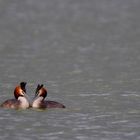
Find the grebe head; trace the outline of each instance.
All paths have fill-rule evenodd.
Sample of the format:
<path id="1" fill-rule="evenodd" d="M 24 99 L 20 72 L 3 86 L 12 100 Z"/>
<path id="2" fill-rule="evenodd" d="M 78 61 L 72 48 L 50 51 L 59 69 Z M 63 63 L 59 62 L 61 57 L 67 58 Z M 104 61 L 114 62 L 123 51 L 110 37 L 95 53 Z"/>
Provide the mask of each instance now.
<path id="1" fill-rule="evenodd" d="M 35 98 L 39 97 L 43 97 L 43 100 L 47 95 L 47 90 L 43 87 L 43 83 L 42 85 L 37 84 L 39 85 L 37 86 L 35 94 Z"/>
<path id="2" fill-rule="evenodd" d="M 14 93 L 15 98 L 18 99 L 20 97 L 26 97 L 26 90 L 25 85 L 26 87 L 26 82 L 21 82 L 20 85 L 15 88 Z"/>

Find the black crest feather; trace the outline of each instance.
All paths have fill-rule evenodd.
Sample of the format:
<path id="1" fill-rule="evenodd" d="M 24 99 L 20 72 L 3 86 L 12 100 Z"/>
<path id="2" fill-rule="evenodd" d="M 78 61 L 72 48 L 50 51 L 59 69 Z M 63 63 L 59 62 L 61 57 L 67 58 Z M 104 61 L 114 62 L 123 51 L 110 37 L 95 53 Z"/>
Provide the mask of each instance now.
<path id="1" fill-rule="evenodd" d="M 43 86 L 43 84 L 40 85 L 39 83 L 36 89 L 35 96 L 36 96 L 38 92 Z"/>
<path id="2" fill-rule="evenodd" d="M 26 88 L 25 87 L 27 83 L 25 82 L 21 82 L 20 85 L 21 89 L 25 92 L 26 92 Z"/>

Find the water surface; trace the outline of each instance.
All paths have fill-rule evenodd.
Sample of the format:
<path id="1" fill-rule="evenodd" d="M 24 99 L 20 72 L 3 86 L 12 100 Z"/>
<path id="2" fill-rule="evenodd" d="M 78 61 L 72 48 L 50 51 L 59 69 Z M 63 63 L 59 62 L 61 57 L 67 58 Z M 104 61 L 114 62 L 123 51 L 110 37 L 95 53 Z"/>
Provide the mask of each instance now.
<path id="1" fill-rule="evenodd" d="M 16 85 L 23 81 L 28 82 L 27 89 L 28 95 L 33 98 L 35 89 L 38 84 L 43 84 L 48 90 L 48 99 L 58 101 L 66 105 L 67 109 L 51 109 L 43 111 L 30 109 L 26 110 L 16 110 L 0 109 L 0 139 L 6 140 L 10 138 L 12 140 L 33 140 L 38 139 L 43 140 L 47 139 L 52 140 L 126 140 L 140 140 L 140 113 L 139 108 L 140 92 L 140 68 L 139 64 L 140 58 L 140 24 L 139 11 L 140 2 L 137 0 L 102 0 L 100 1 L 96 0 L 92 1 L 78 0 L 74 1 L 70 0 L 51 1 L 47 0 L 25 0 L 23 1 L 15 0 L 13 1 L 1 1 L 0 4 L 0 66 L 1 80 L 0 84 L 1 94 L 0 102 L 13 97 L 13 91 Z"/>

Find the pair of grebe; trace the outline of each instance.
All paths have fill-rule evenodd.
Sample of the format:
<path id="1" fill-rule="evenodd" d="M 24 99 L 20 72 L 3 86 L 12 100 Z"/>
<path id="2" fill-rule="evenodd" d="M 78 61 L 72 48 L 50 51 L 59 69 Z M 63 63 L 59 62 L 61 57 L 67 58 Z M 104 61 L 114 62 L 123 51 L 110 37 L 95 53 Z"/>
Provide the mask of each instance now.
<path id="1" fill-rule="evenodd" d="M 2 103 L 1 106 L 1 107 L 5 108 L 22 109 L 26 109 L 31 107 L 34 108 L 42 109 L 49 108 L 64 108 L 66 107 L 62 104 L 58 102 L 54 101 L 44 100 L 46 98 L 47 94 L 47 89 L 44 88 L 43 85 L 38 85 L 36 89 L 35 96 L 31 104 L 29 101 L 29 98 L 27 94 L 26 95 L 26 90 L 25 85 L 26 87 L 26 82 L 21 82 L 20 85 L 19 85 L 15 88 L 14 93 L 15 99 L 9 99 Z"/>

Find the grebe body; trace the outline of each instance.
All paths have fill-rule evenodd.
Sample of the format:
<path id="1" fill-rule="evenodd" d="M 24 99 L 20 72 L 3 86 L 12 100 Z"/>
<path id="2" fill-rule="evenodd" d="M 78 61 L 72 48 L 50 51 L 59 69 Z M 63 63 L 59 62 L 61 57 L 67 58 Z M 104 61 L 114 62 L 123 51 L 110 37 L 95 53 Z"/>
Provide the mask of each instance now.
<path id="1" fill-rule="evenodd" d="M 38 85 L 36 89 L 35 96 L 34 101 L 33 99 L 32 107 L 35 108 L 43 109 L 48 108 L 64 108 L 66 107 L 62 104 L 58 102 L 54 101 L 44 100 L 46 98 L 47 94 L 47 89 L 44 88 L 43 85 Z"/>
<path id="2" fill-rule="evenodd" d="M 30 105 L 28 100 L 28 96 L 26 94 L 26 88 L 25 90 L 26 83 L 25 82 L 21 82 L 20 85 L 15 88 L 14 93 L 15 99 L 9 99 L 5 101 L 1 104 L 1 107 L 5 108 L 20 109 L 24 109 L 29 108 Z"/>

